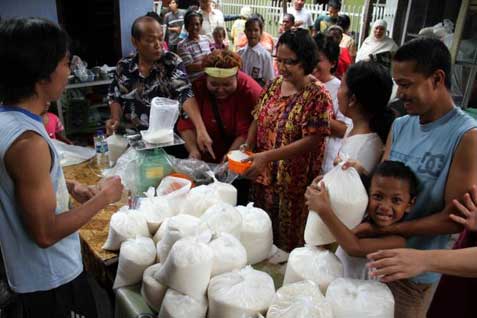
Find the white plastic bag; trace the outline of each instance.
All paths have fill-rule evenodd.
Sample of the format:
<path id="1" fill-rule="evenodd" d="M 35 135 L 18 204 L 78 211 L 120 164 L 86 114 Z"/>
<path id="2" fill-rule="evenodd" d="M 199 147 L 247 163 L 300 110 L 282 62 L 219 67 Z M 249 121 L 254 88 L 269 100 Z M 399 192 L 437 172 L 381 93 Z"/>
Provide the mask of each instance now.
<path id="1" fill-rule="evenodd" d="M 158 280 L 163 284 L 179 292 L 192 297 L 198 300 L 202 299 L 205 295 L 210 278 L 212 268 L 213 256 L 213 252 L 207 244 L 203 243 L 200 237 L 187 237 L 176 242 L 172 248 L 169 255 L 165 261 L 157 276 Z M 205 241 L 209 242 L 210 237 Z"/>
<path id="2" fill-rule="evenodd" d="M 157 243 L 164 238 L 166 232 L 167 224 L 170 218 L 165 218 L 167 219 L 164 219 L 159 228 L 156 232 L 153 237 L 153 242 L 154 240 L 155 244 L 159 244 Z"/>
<path id="3" fill-rule="evenodd" d="M 216 189 L 208 185 L 202 185 L 191 189 L 187 195 L 186 198 L 180 207 L 180 214 L 187 214 L 199 217 L 210 207 L 222 201 Z"/>
<path id="4" fill-rule="evenodd" d="M 159 313 L 158 318 L 205 318 L 207 310 L 207 300 L 205 296 L 198 300 L 191 297 L 178 292 L 172 289 L 168 289 L 165 296 L 161 307 Z"/>
<path id="5" fill-rule="evenodd" d="M 304 280 L 311 280 L 319 286 L 321 291 L 325 294 L 329 284 L 337 278 L 343 277 L 343 266 L 335 254 L 325 249 L 317 247 L 305 246 L 306 247 L 296 248 L 290 253 L 285 274 L 283 286 L 284 285 Z"/>
<path id="6" fill-rule="evenodd" d="M 179 101 L 160 97 L 156 97 L 151 100 L 151 105 L 149 123 L 149 129 L 143 133 L 143 139 L 147 142 L 155 144 L 169 143 L 173 141 L 174 137 L 173 129 L 179 115 Z"/>
<path id="7" fill-rule="evenodd" d="M 270 254 L 273 244 L 273 238 L 272 223 L 268 214 L 262 209 L 253 207 L 253 203 L 249 203 L 246 207 L 242 206 L 238 206 L 236 207 L 242 217 L 242 223 L 240 239 L 247 252 L 247 263 L 252 265 L 260 262 L 266 259 Z"/>
<path id="8" fill-rule="evenodd" d="M 114 289 L 135 284 L 141 282 L 143 274 L 146 268 L 155 263 L 156 253 L 154 243 L 151 238 L 143 237 L 136 237 L 138 238 L 128 240 L 122 243 L 120 251 L 117 273 L 114 281 L 113 288 Z"/>
<path id="9" fill-rule="evenodd" d="M 275 292 L 273 280 L 270 275 L 265 272 L 254 270 L 250 265 L 238 271 L 230 272 L 215 276 L 210 281 L 208 289 L 209 305 L 209 309 L 208 318 L 231 318 L 252 317 L 260 313 L 264 315 L 270 305 Z"/>
<path id="10" fill-rule="evenodd" d="M 326 174 L 324 176 L 322 182 L 324 182 L 328 190 L 332 209 L 336 215 L 347 227 L 351 229 L 358 225 L 362 221 L 368 202 L 368 198 L 366 190 L 362 183 L 359 175 L 354 168 L 343 170 L 341 164 L 336 166 Z M 310 211 L 306 224 L 304 237 L 306 244 L 317 246 L 329 244 L 337 241 L 326 225 L 322 220 L 317 213 Z"/>
<path id="11" fill-rule="evenodd" d="M 198 234 L 198 227 L 201 221 L 197 218 L 189 215 L 178 215 L 168 219 L 163 239 L 160 240 L 157 244 L 157 256 L 161 263 L 164 263 L 168 256 L 169 252 L 175 243 L 180 239 Z"/>
<path id="12" fill-rule="evenodd" d="M 213 187 L 217 192 L 222 201 L 229 204 L 233 206 L 237 206 L 237 190 L 233 185 L 215 180 L 215 182 L 210 185 L 209 186 Z"/>
<path id="13" fill-rule="evenodd" d="M 168 201 L 162 197 L 155 196 L 155 189 L 151 186 L 146 193 L 145 191 L 146 198 L 141 198 L 139 206 L 137 209 L 139 213 L 141 213 L 146 220 L 150 234 L 153 235 L 156 233 L 159 227 L 165 219 L 174 216 L 174 214 L 170 206 Z"/>
<path id="14" fill-rule="evenodd" d="M 332 308 L 325 299 L 317 285 L 311 281 L 307 280 L 285 285 L 278 290 L 273 299 L 272 303 L 267 312 L 267 318 L 333 318 Z"/>
<path id="15" fill-rule="evenodd" d="M 116 134 L 112 134 L 112 135 L 106 138 L 107 146 L 108 144 L 109 158 L 111 168 L 115 164 L 118 159 L 124 152 L 127 148 L 128 144 L 127 139 L 121 136 Z"/>
<path id="16" fill-rule="evenodd" d="M 146 220 L 144 217 L 135 210 L 129 210 L 127 206 L 125 206 L 112 215 L 109 227 L 108 237 L 102 248 L 106 250 L 110 250 L 114 251 L 119 250 L 122 242 L 128 239 L 132 239 L 138 236 L 148 236 L 149 232 Z"/>
<path id="17" fill-rule="evenodd" d="M 213 234 L 211 240 L 208 244 L 214 255 L 211 276 L 218 275 L 227 272 L 240 269 L 246 265 L 247 261 L 247 254 L 245 249 L 238 239 L 229 233 L 222 232 L 217 234 Z"/>
<path id="18" fill-rule="evenodd" d="M 240 214 L 237 209 L 229 204 L 221 202 L 216 204 L 212 206 L 201 216 L 200 230 L 206 230 L 208 229 L 216 233 L 225 232 L 233 235 L 238 239 L 240 239 L 240 234 L 242 223 L 242 218 Z"/>
<path id="19" fill-rule="evenodd" d="M 86 161 L 94 157 L 96 153 L 94 149 L 87 147 L 83 147 L 74 145 L 70 145 L 60 141 L 56 139 L 51 139 L 52 142 L 58 154 L 60 159 L 60 163 L 62 167 L 78 164 L 82 162 Z"/>
<path id="20" fill-rule="evenodd" d="M 394 298 L 391 291 L 388 286 L 377 281 L 369 280 L 359 280 L 343 278 L 339 278 L 330 284 L 326 296 L 327 301 L 330 303 L 334 314 L 334 318 L 394 318 Z"/>
<path id="21" fill-rule="evenodd" d="M 185 179 L 171 176 L 166 176 L 168 177 L 163 178 L 157 189 L 157 195 L 164 199 L 168 201 L 172 211 L 174 215 L 178 214 L 180 211 L 181 204 L 191 189 L 192 183 L 190 180 Z"/>
<path id="22" fill-rule="evenodd" d="M 159 312 L 165 294 L 167 290 L 167 287 L 159 283 L 155 277 L 157 273 L 162 266 L 162 264 L 158 263 L 148 267 L 144 272 L 141 289 L 141 294 L 148 305 L 156 311 Z"/>

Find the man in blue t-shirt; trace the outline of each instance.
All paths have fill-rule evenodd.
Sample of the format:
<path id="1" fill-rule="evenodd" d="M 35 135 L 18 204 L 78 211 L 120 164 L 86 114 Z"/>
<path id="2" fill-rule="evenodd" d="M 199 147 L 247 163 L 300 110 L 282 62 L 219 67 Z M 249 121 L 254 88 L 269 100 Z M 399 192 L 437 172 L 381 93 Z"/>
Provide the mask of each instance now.
<path id="1" fill-rule="evenodd" d="M 450 93 L 451 56 L 446 46 L 439 40 L 427 38 L 418 38 L 407 43 L 398 50 L 393 58 L 393 77 L 398 87 L 397 96 L 401 99 L 408 114 L 395 120 L 387 141 L 383 160 L 396 160 L 404 163 L 411 168 L 419 179 L 420 189 L 415 205 L 404 221 L 378 230 L 371 225 L 363 226 L 356 231 L 361 235 L 386 234 L 400 235 L 407 238 L 407 247 L 423 250 L 440 249 L 447 248 L 449 241 L 449 234 L 460 232 L 463 228 L 449 217 L 451 213 L 459 214 L 452 205 L 452 199 L 459 199 L 477 183 L 477 162 L 474 157 L 477 152 L 477 123 L 460 109 L 455 106 Z M 432 286 L 438 282 L 440 276 L 435 273 L 425 273 L 405 280 L 390 274 L 380 279 L 388 283 L 396 300 L 395 312 L 396 317 L 425 317 L 428 304 L 432 295 Z"/>
<path id="2" fill-rule="evenodd" d="M 0 246 L 5 264 L 6 273 L 10 287 L 18 294 L 17 300 L 22 309 L 22 317 L 97 317 L 96 306 L 87 277 L 83 268 L 78 230 L 105 206 L 120 199 L 123 188 L 119 176 L 106 179 L 94 189 L 71 181 L 65 181 L 58 154 L 44 127 L 41 115 L 50 101 L 58 100 L 66 85 L 70 74 L 70 59 L 67 34 L 54 23 L 38 18 L 17 18 L 0 22 L 0 98 L 3 102 L 0 106 L 0 188 Z M 83 205 L 69 210 L 69 194 Z"/>

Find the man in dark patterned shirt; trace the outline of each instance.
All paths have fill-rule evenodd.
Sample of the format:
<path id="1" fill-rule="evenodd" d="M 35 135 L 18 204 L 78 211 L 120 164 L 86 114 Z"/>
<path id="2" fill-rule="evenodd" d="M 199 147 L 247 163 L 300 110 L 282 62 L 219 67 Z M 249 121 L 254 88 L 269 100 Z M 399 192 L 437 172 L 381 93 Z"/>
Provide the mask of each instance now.
<path id="1" fill-rule="evenodd" d="M 178 100 L 183 110 L 183 116 L 188 116 L 193 122 L 196 128 L 197 140 L 202 151 L 212 152 L 212 141 L 208 135 L 200 114 L 195 98 L 182 61 L 176 54 L 163 51 L 163 35 L 162 28 L 156 20 L 150 17 L 144 16 L 135 20 L 132 26 L 132 42 L 137 52 L 123 59 L 118 62 L 114 79 L 110 87 L 108 96 L 110 101 L 111 117 L 106 123 L 106 129 L 109 134 L 116 130 L 123 115 L 126 121 L 137 127 L 147 128 L 149 122 L 150 102 L 156 96 Z"/>

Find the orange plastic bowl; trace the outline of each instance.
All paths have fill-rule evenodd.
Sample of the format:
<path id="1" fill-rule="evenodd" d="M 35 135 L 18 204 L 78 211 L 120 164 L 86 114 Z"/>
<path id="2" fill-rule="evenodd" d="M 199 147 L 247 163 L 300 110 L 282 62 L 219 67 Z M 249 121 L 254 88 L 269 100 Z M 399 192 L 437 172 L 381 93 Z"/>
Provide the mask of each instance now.
<path id="1" fill-rule="evenodd" d="M 227 156 L 229 164 L 229 170 L 238 174 L 242 174 L 253 164 L 250 162 L 245 162 L 245 163 L 238 161 L 233 160 L 230 156 L 230 152 Z M 250 156 L 251 155 L 254 153 L 247 151 L 245 153 Z"/>

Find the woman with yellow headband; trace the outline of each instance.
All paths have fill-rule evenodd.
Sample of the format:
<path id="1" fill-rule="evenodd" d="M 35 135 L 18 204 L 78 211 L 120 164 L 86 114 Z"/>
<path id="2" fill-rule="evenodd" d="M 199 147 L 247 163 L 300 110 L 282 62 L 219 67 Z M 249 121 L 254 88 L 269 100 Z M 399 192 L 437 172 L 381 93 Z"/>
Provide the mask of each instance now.
<path id="1" fill-rule="evenodd" d="M 252 188 L 252 198 L 257 206 L 268 212 L 272 219 L 274 242 L 279 248 L 289 251 L 303 244 L 304 228 L 308 212 L 305 203 L 304 195 L 307 187 L 319 173 L 324 153 L 325 139 L 330 133 L 329 112 L 332 108 L 332 101 L 324 86 L 318 83 L 311 74 L 318 61 L 316 44 L 307 30 L 298 29 L 285 32 L 278 40 L 276 58 L 280 76 L 269 84 L 253 112 L 254 120 L 250 128 L 247 140 L 248 147 L 256 153 L 249 158 L 253 165 L 246 171 L 245 176 L 255 181 Z"/>
<path id="2" fill-rule="evenodd" d="M 178 123 L 178 129 L 186 143 L 185 145 L 191 158 L 201 159 L 207 162 L 220 162 L 230 150 L 238 149 L 246 140 L 248 129 L 252 120 L 251 111 L 256 104 L 262 91 L 262 89 L 251 77 L 239 70 L 242 63 L 239 54 L 226 50 L 215 50 L 205 57 L 202 64 L 205 74 L 193 83 L 193 91 L 199 106 L 202 117 L 208 133 L 213 141 L 212 145 L 214 157 L 206 153 L 201 153 L 196 142 L 197 138 L 193 124 L 189 119 L 180 119 Z"/>

